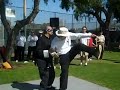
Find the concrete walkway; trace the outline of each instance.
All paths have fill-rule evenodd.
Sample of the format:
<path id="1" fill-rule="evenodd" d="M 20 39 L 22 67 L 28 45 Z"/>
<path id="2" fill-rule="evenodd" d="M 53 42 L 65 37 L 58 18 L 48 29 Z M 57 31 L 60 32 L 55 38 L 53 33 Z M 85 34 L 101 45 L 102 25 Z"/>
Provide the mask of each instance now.
<path id="1" fill-rule="evenodd" d="M 72 76 L 69 76 L 68 83 L 68 89 L 66 90 L 112 90 L 110 89 L 109 89 L 105 87 L 100 86 L 84 80 L 76 78 Z M 16 83 L 6 84 L 0 85 L 0 90 L 39 90 L 39 86 L 40 80 L 34 80 L 36 81 L 32 81 L 21 83 Z M 59 88 L 59 78 L 56 78 L 53 85 L 54 86 L 56 87 L 56 90 L 60 89 Z"/>

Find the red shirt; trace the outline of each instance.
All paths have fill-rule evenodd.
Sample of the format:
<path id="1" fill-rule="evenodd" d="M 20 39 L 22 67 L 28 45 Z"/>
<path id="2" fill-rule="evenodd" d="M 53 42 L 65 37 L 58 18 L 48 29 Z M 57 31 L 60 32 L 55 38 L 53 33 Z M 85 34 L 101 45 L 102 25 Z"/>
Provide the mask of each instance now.
<path id="1" fill-rule="evenodd" d="M 89 47 L 93 47 L 93 39 L 91 38 L 90 37 L 88 45 Z"/>

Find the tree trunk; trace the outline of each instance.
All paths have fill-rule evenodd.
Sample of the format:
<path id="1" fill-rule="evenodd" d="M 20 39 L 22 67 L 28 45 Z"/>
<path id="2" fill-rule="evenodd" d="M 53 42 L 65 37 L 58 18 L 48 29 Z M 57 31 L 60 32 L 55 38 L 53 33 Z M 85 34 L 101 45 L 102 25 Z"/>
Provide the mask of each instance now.
<path id="1" fill-rule="evenodd" d="M 100 15 L 99 16 L 99 12 L 100 12 L 102 11 L 98 11 L 93 14 L 96 18 L 100 25 L 100 29 L 103 33 L 105 36 L 105 40 L 106 38 L 105 43 L 109 50 L 110 48 L 110 44 L 109 31 L 109 27 L 111 16 L 112 14 L 108 12 L 106 12 L 107 11 L 103 9 L 105 8 L 102 8 L 103 12 L 105 12 L 106 18 L 104 22 L 104 19 L 103 21 Z M 109 13 L 109 14 L 108 15 L 108 13 Z"/>
<path id="2" fill-rule="evenodd" d="M 35 18 L 39 11 L 39 6 L 40 0 L 34 0 L 34 5 L 33 9 L 31 13 L 27 18 L 16 22 L 16 24 L 13 28 L 12 30 L 10 26 L 10 25 L 7 19 L 6 20 L 5 9 L 5 4 L 4 0 L 0 1 L 0 12 L 2 24 L 4 25 L 4 29 L 7 33 L 8 38 L 7 36 L 6 52 L 5 55 L 8 59 L 9 58 L 10 52 L 12 47 L 14 43 L 13 41 L 14 37 L 14 33 L 19 32 L 19 30 L 25 26 L 26 25 L 31 23 Z"/>
<path id="3" fill-rule="evenodd" d="M 110 46 L 111 48 L 110 43 L 110 38 L 109 31 L 109 27 L 110 19 L 107 23 L 107 21 L 105 21 L 104 25 L 100 25 L 102 26 L 101 29 L 105 37 L 105 44 L 108 50 L 110 50 Z"/>

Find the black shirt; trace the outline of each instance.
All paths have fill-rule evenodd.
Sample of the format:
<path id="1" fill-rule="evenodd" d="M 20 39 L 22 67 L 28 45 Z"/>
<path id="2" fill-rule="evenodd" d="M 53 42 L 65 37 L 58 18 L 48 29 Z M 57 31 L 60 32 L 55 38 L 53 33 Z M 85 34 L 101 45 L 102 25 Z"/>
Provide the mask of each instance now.
<path id="1" fill-rule="evenodd" d="M 44 35 L 42 35 L 42 36 L 38 38 L 38 40 L 36 44 L 36 58 L 45 59 L 43 54 L 43 50 L 49 50 L 51 46 L 51 38 L 49 38 Z M 52 56 L 50 55 L 49 55 L 50 57 Z"/>

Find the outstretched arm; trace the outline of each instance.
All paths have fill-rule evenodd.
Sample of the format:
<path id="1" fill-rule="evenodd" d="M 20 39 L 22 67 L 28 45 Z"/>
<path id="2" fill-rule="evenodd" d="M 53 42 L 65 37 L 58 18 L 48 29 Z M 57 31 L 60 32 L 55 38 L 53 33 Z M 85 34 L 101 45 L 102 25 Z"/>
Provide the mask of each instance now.
<path id="1" fill-rule="evenodd" d="M 96 37 L 96 35 L 91 33 L 70 33 L 70 36 L 72 40 L 78 39 L 82 37 Z"/>

